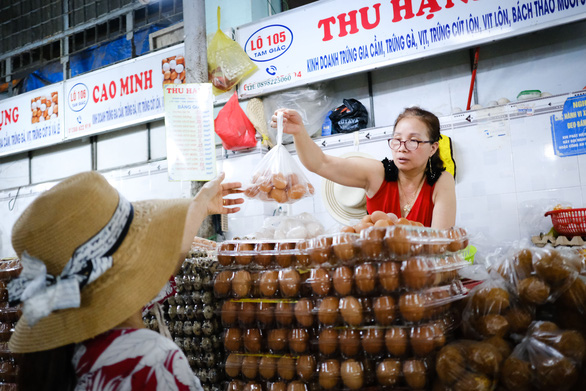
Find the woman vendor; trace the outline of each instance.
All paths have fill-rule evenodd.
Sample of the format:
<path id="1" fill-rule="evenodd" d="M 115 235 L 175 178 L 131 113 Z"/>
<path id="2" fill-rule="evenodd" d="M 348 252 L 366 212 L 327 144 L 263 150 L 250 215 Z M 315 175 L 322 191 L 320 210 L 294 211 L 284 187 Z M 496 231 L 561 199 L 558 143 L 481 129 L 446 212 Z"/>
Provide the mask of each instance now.
<path id="1" fill-rule="evenodd" d="M 419 222 L 425 226 L 441 229 L 449 228 L 455 224 L 456 208 L 455 184 L 453 176 L 446 171 L 439 155 L 440 124 L 438 119 L 434 114 L 417 107 L 412 107 L 404 110 L 395 121 L 393 135 L 388 141 L 392 156 L 392 161 L 386 158 L 381 162 L 371 159 L 357 157 L 348 159 L 326 155 L 314 142 L 306 131 L 299 113 L 291 109 L 278 109 L 271 118 L 271 126 L 276 127 L 277 115 L 278 111 L 283 111 L 283 132 L 293 135 L 297 152 L 302 163 L 308 170 L 341 185 L 362 188 L 366 191 L 367 201 L 367 212 L 371 214 L 378 210 Z"/>

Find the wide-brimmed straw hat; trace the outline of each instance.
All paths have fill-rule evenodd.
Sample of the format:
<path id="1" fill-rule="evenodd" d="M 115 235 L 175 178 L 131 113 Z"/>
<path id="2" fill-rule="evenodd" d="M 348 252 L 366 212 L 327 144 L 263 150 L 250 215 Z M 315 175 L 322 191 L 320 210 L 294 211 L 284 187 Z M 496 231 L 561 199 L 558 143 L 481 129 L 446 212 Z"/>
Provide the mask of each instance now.
<path id="1" fill-rule="evenodd" d="M 322 197 L 326 208 L 333 218 L 342 224 L 347 225 L 351 224 L 355 220 L 359 220 L 367 214 L 366 205 L 366 194 L 365 189 L 343 186 L 326 179 L 322 180 Z M 374 157 L 366 153 L 355 151 L 340 155 L 341 158 L 350 158 L 357 157 L 374 159 Z"/>
<path id="2" fill-rule="evenodd" d="M 20 353 L 42 351 L 86 340 L 109 330 L 139 311 L 146 304 L 156 296 L 174 272 L 179 260 L 186 216 L 191 199 L 177 199 L 172 200 L 156 200 L 131 203 L 133 212 L 128 212 L 128 219 L 119 243 L 112 248 L 111 267 L 95 280 L 81 288 L 81 305 L 77 308 L 70 308 L 57 310 L 42 318 L 31 328 L 25 316 L 21 317 L 9 342 L 11 352 Z M 79 247 L 94 239 L 111 221 L 123 199 L 101 174 L 94 172 L 85 172 L 68 178 L 39 196 L 23 213 L 15 223 L 12 234 L 12 244 L 19 257 L 28 256 L 42 261 L 46 266 L 47 274 L 59 276 L 70 259 Z"/>

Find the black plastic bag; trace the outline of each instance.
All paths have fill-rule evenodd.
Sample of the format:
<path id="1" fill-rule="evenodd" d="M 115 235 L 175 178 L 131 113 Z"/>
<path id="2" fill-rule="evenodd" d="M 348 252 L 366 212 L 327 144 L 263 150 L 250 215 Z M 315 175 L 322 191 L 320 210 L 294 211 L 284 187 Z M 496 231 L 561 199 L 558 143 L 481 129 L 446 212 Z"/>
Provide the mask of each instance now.
<path id="1" fill-rule="evenodd" d="M 355 99 L 343 99 L 344 104 L 333 110 L 329 117 L 332 122 L 333 133 L 349 133 L 366 128 L 368 121 L 368 113 L 364 105 Z"/>

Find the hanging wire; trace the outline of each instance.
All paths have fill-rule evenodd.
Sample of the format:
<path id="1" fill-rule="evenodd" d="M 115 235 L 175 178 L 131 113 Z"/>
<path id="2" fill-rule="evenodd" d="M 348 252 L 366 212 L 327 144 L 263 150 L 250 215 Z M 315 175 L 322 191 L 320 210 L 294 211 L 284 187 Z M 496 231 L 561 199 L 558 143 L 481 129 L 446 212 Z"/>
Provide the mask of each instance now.
<path id="1" fill-rule="evenodd" d="M 13 211 L 15 206 L 16 201 L 19 195 L 19 193 L 21 189 L 21 187 L 18 187 L 17 192 L 14 198 L 10 200 L 9 199 L 8 205 L 9 211 Z"/>

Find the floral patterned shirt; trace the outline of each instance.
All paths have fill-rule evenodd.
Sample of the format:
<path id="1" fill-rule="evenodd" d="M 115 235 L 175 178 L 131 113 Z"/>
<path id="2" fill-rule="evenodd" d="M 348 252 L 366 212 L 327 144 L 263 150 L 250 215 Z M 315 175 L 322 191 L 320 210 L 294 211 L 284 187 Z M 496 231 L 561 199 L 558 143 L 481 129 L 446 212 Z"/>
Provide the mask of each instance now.
<path id="1" fill-rule="evenodd" d="M 89 340 L 80 343 L 75 346 L 73 362 L 77 377 L 76 391 L 130 391 L 135 390 L 158 391 L 203 391 L 198 378 L 193 373 L 183 352 L 172 341 L 153 331 L 146 329 L 114 329 Z"/>

